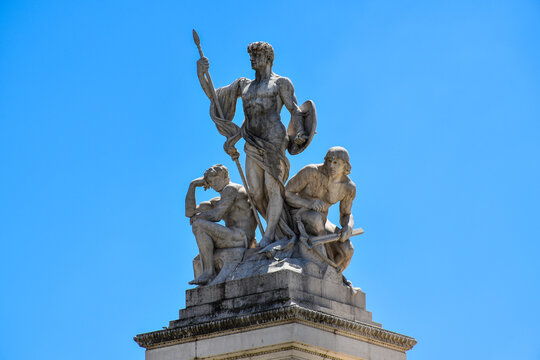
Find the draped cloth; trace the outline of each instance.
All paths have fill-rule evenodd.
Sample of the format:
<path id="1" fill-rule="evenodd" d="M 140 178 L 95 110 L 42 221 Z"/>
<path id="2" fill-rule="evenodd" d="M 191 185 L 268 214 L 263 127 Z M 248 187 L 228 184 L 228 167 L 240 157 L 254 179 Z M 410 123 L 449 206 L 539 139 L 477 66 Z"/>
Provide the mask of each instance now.
<path id="1" fill-rule="evenodd" d="M 223 118 L 220 117 L 216 108 L 214 99 L 211 99 L 210 112 L 210 116 L 213 121 L 214 122 L 219 133 L 227 138 L 223 146 L 224 149 L 227 153 L 230 148 L 234 147 L 235 143 L 240 139 L 241 135 L 240 127 L 232 122 L 235 114 L 237 99 L 236 95 L 239 79 L 234 82 L 230 85 L 219 89 L 216 91 L 220 106 L 223 113 Z"/>
<path id="2" fill-rule="evenodd" d="M 252 133 L 246 128 L 246 119 L 243 123 L 241 128 L 233 123 L 239 91 L 240 82 L 245 81 L 250 81 L 245 78 L 240 78 L 229 85 L 216 90 L 218 100 L 223 113 L 223 119 L 218 115 L 214 99 L 211 100 L 210 112 L 210 116 L 214 122 L 219 133 L 227 138 L 223 146 L 224 150 L 228 153 L 238 140 L 243 137 L 246 143 L 244 148 L 246 156 L 254 160 L 266 173 L 271 175 L 276 180 L 280 187 L 281 191 L 281 195 L 284 199 L 285 183 L 289 177 L 290 164 L 285 155 L 286 146 L 279 146 L 282 144 L 275 144 Z M 276 233 L 279 238 L 285 236 L 292 237 L 295 235 L 293 229 L 295 228 L 287 206 L 284 200 L 284 206 Z M 265 203 L 259 205 L 265 209 L 268 204 L 268 198 L 265 192 Z M 287 143 L 287 138 L 283 140 Z"/>

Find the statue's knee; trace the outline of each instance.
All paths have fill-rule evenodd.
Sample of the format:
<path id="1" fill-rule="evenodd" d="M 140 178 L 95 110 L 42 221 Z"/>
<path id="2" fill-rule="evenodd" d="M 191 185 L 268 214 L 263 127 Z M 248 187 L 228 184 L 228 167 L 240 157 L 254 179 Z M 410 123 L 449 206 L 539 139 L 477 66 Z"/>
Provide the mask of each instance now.
<path id="1" fill-rule="evenodd" d="M 321 222 L 317 222 L 315 227 L 314 228 L 315 231 L 317 235 L 324 235 L 325 233 L 325 229 Z"/>
<path id="2" fill-rule="evenodd" d="M 351 241 L 350 240 L 346 240 L 348 241 L 344 242 L 342 247 L 344 251 L 344 252 L 348 258 L 352 257 L 354 253 L 354 248 Z"/>
<path id="3" fill-rule="evenodd" d="M 269 199 L 270 198 L 277 198 L 282 199 L 281 189 L 277 186 L 269 186 L 267 189 Z"/>
<path id="4" fill-rule="evenodd" d="M 281 188 L 280 184 L 270 175 L 268 173 L 265 177 L 265 187 L 269 197 L 274 197 L 279 196 L 281 199 L 282 195 L 281 192 Z"/>
<path id="5" fill-rule="evenodd" d="M 315 222 L 310 222 L 308 226 L 307 225 L 307 230 L 312 234 L 317 236 L 320 235 L 324 235 L 326 231 L 325 230 L 324 225 L 319 221 L 313 221 Z"/>
<path id="6" fill-rule="evenodd" d="M 192 224 L 192 229 L 193 233 L 196 233 L 201 231 L 204 227 L 204 220 L 198 219 L 199 220 L 195 220 Z"/>

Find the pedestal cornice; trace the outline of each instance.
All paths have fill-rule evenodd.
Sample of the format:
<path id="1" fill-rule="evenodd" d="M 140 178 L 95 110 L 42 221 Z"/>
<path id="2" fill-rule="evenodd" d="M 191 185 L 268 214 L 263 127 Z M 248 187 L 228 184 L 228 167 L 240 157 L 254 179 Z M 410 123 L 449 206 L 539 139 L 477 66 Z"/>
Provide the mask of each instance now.
<path id="1" fill-rule="evenodd" d="M 365 323 L 343 319 L 335 316 L 312 310 L 296 304 L 291 304 L 281 308 L 196 324 L 166 329 L 137 335 L 133 338 L 140 346 L 149 350 L 197 340 L 241 332 L 295 322 L 302 323 L 306 325 L 334 332 L 339 332 L 341 335 L 371 343 L 401 352 L 409 350 L 418 342 L 413 338 L 393 332 Z"/>

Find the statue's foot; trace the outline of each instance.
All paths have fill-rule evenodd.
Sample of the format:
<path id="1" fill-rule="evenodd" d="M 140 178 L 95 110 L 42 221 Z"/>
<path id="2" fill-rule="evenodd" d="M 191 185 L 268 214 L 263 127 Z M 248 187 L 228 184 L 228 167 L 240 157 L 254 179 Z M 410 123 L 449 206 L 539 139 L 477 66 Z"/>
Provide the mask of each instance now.
<path id="1" fill-rule="evenodd" d="M 211 280 L 212 276 L 208 274 L 204 273 L 197 278 L 189 282 L 189 284 L 194 285 L 205 285 Z"/>
<path id="2" fill-rule="evenodd" d="M 342 273 L 342 277 L 344 285 L 349 287 L 353 288 L 353 285 L 351 281 L 349 281 Z"/>
<path id="3" fill-rule="evenodd" d="M 266 247 L 273 242 L 273 239 L 264 235 L 259 244 L 259 247 L 264 249 Z"/>

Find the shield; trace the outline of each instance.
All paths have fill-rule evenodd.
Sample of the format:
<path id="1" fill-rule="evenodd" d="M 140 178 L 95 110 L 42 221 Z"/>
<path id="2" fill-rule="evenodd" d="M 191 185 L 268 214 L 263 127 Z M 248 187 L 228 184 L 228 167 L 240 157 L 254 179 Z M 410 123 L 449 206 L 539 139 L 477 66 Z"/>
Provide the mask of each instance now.
<path id="1" fill-rule="evenodd" d="M 306 149 L 311 142 L 316 132 L 317 118 L 316 109 L 313 101 L 309 100 L 300 105 L 300 109 L 304 115 L 303 116 L 304 132 L 308 137 L 305 143 L 299 146 L 294 141 L 297 131 L 293 121 L 290 121 L 288 126 L 287 133 L 289 139 L 288 150 L 291 155 L 296 155 L 300 153 Z"/>

